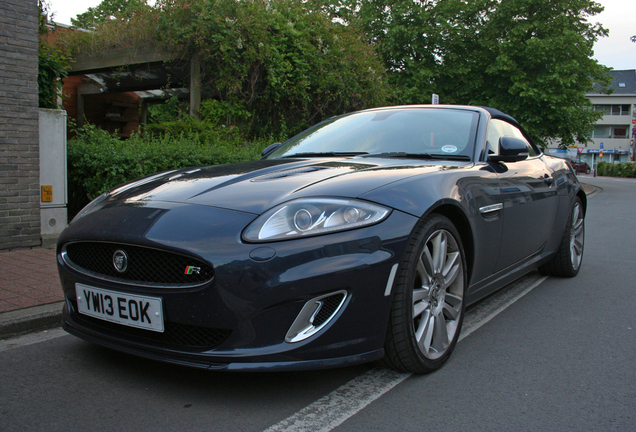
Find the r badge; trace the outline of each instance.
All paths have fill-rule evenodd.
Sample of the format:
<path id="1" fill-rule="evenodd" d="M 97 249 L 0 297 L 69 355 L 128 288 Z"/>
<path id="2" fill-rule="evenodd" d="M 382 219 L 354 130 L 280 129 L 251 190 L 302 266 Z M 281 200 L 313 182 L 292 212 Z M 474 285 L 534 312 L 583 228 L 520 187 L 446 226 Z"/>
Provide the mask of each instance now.
<path id="1" fill-rule="evenodd" d="M 189 275 L 194 274 L 199 275 L 201 270 L 201 268 L 199 267 L 191 266 L 187 266 L 184 272 L 184 274 Z"/>

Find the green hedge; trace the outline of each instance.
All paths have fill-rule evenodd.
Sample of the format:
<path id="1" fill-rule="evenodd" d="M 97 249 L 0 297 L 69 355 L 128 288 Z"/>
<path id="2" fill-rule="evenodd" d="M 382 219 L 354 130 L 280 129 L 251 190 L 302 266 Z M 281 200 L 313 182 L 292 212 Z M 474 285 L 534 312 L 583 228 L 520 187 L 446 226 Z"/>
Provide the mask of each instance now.
<path id="1" fill-rule="evenodd" d="M 617 164 L 604 162 L 600 162 L 597 167 L 597 175 L 601 176 L 620 177 L 636 178 L 636 163 L 632 162 L 626 163 L 619 163 Z"/>
<path id="2" fill-rule="evenodd" d="M 239 137 L 221 132 L 214 134 L 209 132 L 202 135 L 183 133 L 177 136 L 168 134 L 154 135 L 135 135 L 125 142 L 91 124 L 77 131 L 77 136 L 68 142 L 68 166 L 69 218 L 73 217 L 89 201 L 102 193 L 130 180 L 169 170 L 193 166 L 224 164 L 258 159 L 263 148 L 274 140 L 245 143 Z"/>

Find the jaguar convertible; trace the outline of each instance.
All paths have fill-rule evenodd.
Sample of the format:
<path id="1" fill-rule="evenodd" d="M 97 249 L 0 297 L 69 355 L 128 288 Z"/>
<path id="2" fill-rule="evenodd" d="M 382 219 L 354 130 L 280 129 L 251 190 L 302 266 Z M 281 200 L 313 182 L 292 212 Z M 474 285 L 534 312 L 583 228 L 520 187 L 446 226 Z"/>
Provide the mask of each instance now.
<path id="1" fill-rule="evenodd" d="M 426 373 L 441 367 L 450 356 L 458 340 L 466 307 L 535 269 L 552 276 L 571 277 L 579 272 L 583 256 L 586 195 L 567 161 L 544 155 L 515 119 L 495 109 L 466 106 L 423 105 L 370 109 L 329 119 L 284 142 L 268 146 L 260 160 L 232 165 L 195 167 L 158 174 L 125 184 L 95 199 L 77 215 L 58 239 L 57 260 L 65 301 L 62 326 L 73 335 L 116 350 L 157 360 L 212 370 L 298 370 L 328 368 L 374 361 L 403 372 Z"/>

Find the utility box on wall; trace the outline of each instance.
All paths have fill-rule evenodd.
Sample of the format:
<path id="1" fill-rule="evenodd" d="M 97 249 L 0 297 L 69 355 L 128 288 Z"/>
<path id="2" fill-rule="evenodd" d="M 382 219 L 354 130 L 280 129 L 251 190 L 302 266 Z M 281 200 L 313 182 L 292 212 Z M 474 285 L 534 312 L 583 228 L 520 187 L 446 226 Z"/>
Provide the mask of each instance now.
<path id="1" fill-rule="evenodd" d="M 62 231 L 67 225 L 67 116 L 65 110 L 39 109 L 40 173 L 40 204 L 42 247 L 53 247 Z"/>

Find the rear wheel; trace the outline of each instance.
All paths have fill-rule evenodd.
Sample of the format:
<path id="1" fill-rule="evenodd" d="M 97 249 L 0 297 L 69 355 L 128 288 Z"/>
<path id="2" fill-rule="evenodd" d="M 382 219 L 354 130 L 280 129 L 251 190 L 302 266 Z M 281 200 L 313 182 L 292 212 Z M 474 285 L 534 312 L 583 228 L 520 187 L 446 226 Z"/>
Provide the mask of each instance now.
<path id="1" fill-rule="evenodd" d="M 539 270 L 542 274 L 547 275 L 566 277 L 573 277 L 578 274 L 583 257 L 585 232 L 584 227 L 584 212 L 581 200 L 577 197 L 575 200 L 571 213 L 566 225 L 559 249 L 551 261 L 540 267 Z"/>
<path id="2" fill-rule="evenodd" d="M 405 258 L 398 273 L 386 341 L 384 364 L 395 369 L 415 373 L 428 373 L 440 368 L 450 356 L 457 342 L 463 321 L 464 309 L 464 298 L 467 281 L 464 251 L 459 234 L 450 220 L 440 215 L 431 215 L 422 221 L 412 236 Z"/>

